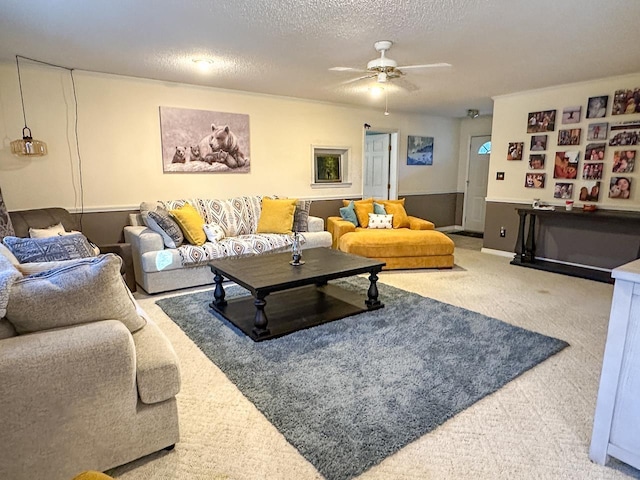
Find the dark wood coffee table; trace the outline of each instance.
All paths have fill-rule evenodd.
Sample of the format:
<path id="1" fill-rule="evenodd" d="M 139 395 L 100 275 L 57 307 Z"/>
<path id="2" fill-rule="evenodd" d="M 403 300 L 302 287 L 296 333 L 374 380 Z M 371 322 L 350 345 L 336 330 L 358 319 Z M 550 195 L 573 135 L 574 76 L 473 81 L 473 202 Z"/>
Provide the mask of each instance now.
<path id="1" fill-rule="evenodd" d="M 290 266 L 291 253 L 264 254 L 255 256 L 214 260 L 209 263 L 215 279 L 214 300 L 210 303 L 210 307 L 236 326 L 255 341 L 266 340 L 366 311 L 385 307 L 378 299 L 377 275 L 386 263 L 326 248 L 316 248 L 303 251 L 303 266 Z M 370 285 L 363 300 L 364 293 L 360 295 L 327 282 L 331 280 L 355 275 L 369 272 Z M 230 279 L 250 291 L 253 298 L 247 296 L 226 300 L 222 283 L 224 278 Z"/>

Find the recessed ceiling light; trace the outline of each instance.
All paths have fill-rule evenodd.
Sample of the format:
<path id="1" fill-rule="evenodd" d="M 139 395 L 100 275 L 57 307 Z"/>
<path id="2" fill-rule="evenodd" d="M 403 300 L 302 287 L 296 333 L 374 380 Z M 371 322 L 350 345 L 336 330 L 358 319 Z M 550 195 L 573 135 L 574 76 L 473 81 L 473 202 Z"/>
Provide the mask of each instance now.
<path id="1" fill-rule="evenodd" d="M 209 71 L 213 64 L 213 60 L 205 58 L 195 58 L 191 60 L 197 65 L 200 70 L 204 72 Z"/>

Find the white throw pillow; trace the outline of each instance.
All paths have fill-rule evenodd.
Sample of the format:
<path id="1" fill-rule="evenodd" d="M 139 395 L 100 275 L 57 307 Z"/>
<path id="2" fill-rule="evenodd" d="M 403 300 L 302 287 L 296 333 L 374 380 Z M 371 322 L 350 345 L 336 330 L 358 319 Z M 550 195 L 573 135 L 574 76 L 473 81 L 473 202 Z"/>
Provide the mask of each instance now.
<path id="1" fill-rule="evenodd" d="M 210 223 L 208 224 L 204 224 L 203 227 L 205 233 L 208 241 L 213 243 L 218 242 L 224 238 L 225 238 L 225 233 L 223 228 L 219 225 L 215 223 Z"/>
<path id="2" fill-rule="evenodd" d="M 56 225 L 54 225 L 47 228 L 41 229 L 33 228 L 29 227 L 29 234 L 30 238 L 44 238 L 56 236 L 60 235 L 64 235 L 66 232 L 64 227 L 61 222 Z"/>
<path id="3" fill-rule="evenodd" d="M 114 254 L 106 254 L 99 257 L 92 257 L 79 260 L 74 264 L 17 280 L 11 288 L 7 307 L 6 317 L 20 334 L 111 319 L 120 321 L 133 333 L 145 325 L 146 321 L 138 315 L 135 304 L 120 274 L 121 258 Z"/>
<path id="4" fill-rule="evenodd" d="M 369 213 L 369 221 L 368 228 L 373 229 L 389 229 L 393 228 L 392 222 L 393 216 L 392 214 L 379 214 Z"/>

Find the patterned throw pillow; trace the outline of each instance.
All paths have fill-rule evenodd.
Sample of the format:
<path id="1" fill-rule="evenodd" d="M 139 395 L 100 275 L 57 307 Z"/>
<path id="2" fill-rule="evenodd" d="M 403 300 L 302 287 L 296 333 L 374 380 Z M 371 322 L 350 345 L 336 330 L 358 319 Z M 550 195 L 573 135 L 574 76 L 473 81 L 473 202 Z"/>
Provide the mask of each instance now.
<path id="1" fill-rule="evenodd" d="M 24 238 L 9 236 L 4 238 L 3 242 L 12 252 L 21 263 L 69 260 L 95 256 L 95 252 L 91 245 L 84 235 L 79 233 L 69 235 L 44 238 Z"/>
<path id="2" fill-rule="evenodd" d="M 225 234 L 224 230 L 220 225 L 213 223 L 204 224 L 203 228 L 209 242 L 214 242 L 212 243 L 218 242 L 224 238 L 225 238 Z"/>
<path id="3" fill-rule="evenodd" d="M 0 239 L 6 236 L 11 236 L 16 235 L 9 215 L 5 204 L 3 200 L 1 190 L 0 192 Z"/>
<path id="4" fill-rule="evenodd" d="M 292 230 L 295 232 L 308 232 L 308 222 L 309 212 L 311 204 L 311 200 L 298 200 L 295 210 L 294 215 L 294 220 Z"/>
<path id="5" fill-rule="evenodd" d="M 369 219 L 368 228 L 373 229 L 389 229 L 393 228 L 392 222 L 393 216 L 392 214 L 377 214 L 369 213 Z"/>
<path id="6" fill-rule="evenodd" d="M 176 248 L 182 245 L 184 241 L 184 236 L 179 226 L 170 216 L 165 210 L 159 210 L 153 211 L 149 211 L 147 215 L 147 227 L 158 233 L 162 236 L 164 244 L 167 248 Z"/>

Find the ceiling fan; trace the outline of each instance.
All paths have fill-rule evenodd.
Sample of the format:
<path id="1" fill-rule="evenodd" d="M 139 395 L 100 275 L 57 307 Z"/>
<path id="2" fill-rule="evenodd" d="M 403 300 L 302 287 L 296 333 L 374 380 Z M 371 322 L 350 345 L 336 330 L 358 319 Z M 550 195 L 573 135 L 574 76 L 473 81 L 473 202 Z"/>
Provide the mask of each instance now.
<path id="1" fill-rule="evenodd" d="M 383 84 L 396 79 L 402 80 L 395 83 L 402 88 L 411 91 L 418 90 L 417 86 L 401 78 L 405 75 L 404 70 L 426 68 L 432 68 L 451 67 L 451 64 L 445 63 L 439 63 L 416 65 L 398 66 L 397 62 L 386 56 L 386 52 L 394 45 L 392 41 L 385 40 L 374 42 L 374 48 L 380 53 L 380 57 L 368 62 L 366 69 L 362 69 L 347 67 L 335 67 L 328 69 L 332 71 L 351 72 L 361 72 L 366 74 L 342 83 L 347 84 L 370 78 L 375 78 L 377 82 Z"/>

